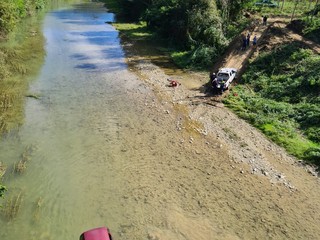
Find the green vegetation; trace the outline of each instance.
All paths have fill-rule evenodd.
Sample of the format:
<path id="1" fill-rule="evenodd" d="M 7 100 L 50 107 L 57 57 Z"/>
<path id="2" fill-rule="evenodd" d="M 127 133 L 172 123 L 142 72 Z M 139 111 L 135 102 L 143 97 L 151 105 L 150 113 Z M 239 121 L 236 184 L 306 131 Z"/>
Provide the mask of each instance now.
<path id="1" fill-rule="evenodd" d="M 276 0 L 272 1 L 273 3 L 278 5 L 278 7 L 267 7 L 259 6 L 255 5 L 255 2 L 259 2 L 259 0 L 255 1 L 253 1 L 249 4 L 247 9 L 251 11 L 252 12 L 257 12 L 263 14 L 282 15 L 287 16 L 291 18 L 293 14 L 295 17 L 299 17 L 303 16 L 307 12 L 311 11 L 315 6 L 315 1 L 305 0 L 295 1 L 297 0 L 281 0 L 280 2 Z"/>
<path id="2" fill-rule="evenodd" d="M 6 168 L 0 161 L 0 182 L 2 179 L 3 175 L 5 174 Z M 3 198 L 4 196 L 5 191 L 7 191 L 7 188 L 5 186 L 1 185 L 1 182 L 0 183 L 0 198 Z M 0 206 L 1 208 L 1 204 Z"/>
<path id="3" fill-rule="evenodd" d="M 0 32 L 2 36 L 3 36 L 12 30 L 19 20 L 28 16 L 34 15 L 36 10 L 45 8 L 46 1 L 44 0 L 14 0 L 16 1 L 8 0 L 2 0 L 0 3 Z"/>
<path id="4" fill-rule="evenodd" d="M 39 19 L 35 17 L 38 10 L 45 8 L 47 0 L 1 0 L 0 3 L 0 135 L 7 132 L 16 127 L 23 121 L 24 96 L 28 88 L 30 75 L 35 74 L 43 60 L 44 54 L 44 39 L 42 34 L 37 34 L 40 32 Z M 4 169 L 0 169 L 0 197 L 3 197 L 6 190 L 5 186 L 1 185 L 1 178 L 5 171 Z M 0 168 L 2 167 L 0 163 Z"/>
<path id="5" fill-rule="evenodd" d="M 162 44 L 161 48 L 171 55 L 173 60 L 180 66 L 186 68 L 200 68 L 205 69 L 209 67 L 220 54 L 224 51 L 231 40 L 240 33 L 248 23 L 242 15 L 242 10 L 250 0 L 242 1 L 233 1 L 229 4 L 222 1 L 198 0 L 171 0 L 167 1 L 163 0 L 155 1 L 147 0 L 143 1 L 139 0 L 128 1 L 124 0 L 117 1 L 113 0 L 104 0 L 108 9 L 117 13 L 118 20 L 116 27 L 127 36 L 137 40 L 136 36 L 140 36 L 140 40 L 152 40 L 157 39 L 157 42 Z M 126 24 L 127 20 L 131 23 L 130 25 Z M 132 24 L 132 22 L 138 23 L 138 25 Z M 121 25 L 127 25 L 123 28 Z"/>
<path id="6" fill-rule="evenodd" d="M 1 185 L 0 186 L 0 197 L 1 199 L 4 195 L 4 192 L 7 190 L 5 186 Z"/>
<path id="7" fill-rule="evenodd" d="M 11 36 L 9 33 L 8 38 L 15 37 L 10 42 L 4 41 L 0 46 L 0 56 L 1 54 L 0 63 L 0 110 L 0 132 L 3 133 L 7 132 L 19 125 L 23 120 L 23 115 L 24 97 L 28 89 L 29 80 L 28 80 L 30 75 L 35 74 L 38 70 L 38 68 L 43 61 L 44 53 L 43 44 L 44 46 L 44 40 L 42 35 L 37 33 L 40 31 L 34 25 L 30 32 L 20 32 L 19 35 Z"/>
<path id="8" fill-rule="evenodd" d="M 15 218 L 18 214 L 19 212 L 23 201 L 22 192 L 20 191 L 17 195 L 10 197 L 12 198 L 7 199 L 3 208 L 3 212 L 7 219 L 11 220 Z"/>
<path id="9" fill-rule="evenodd" d="M 154 39 L 154 35 L 147 27 L 146 22 L 139 22 L 135 23 L 114 23 L 113 25 L 123 34 L 130 39 L 135 41 L 142 40 L 150 40 Z"/>
<path id="10" fill-rule="evenodd" d="M 182 68 L 205 69 L 213 64 L 216 58 L 222 54 L 230 42 L 244 29 L 250 25 L 250 20 L 242 16 L 243 10 L 249 11 L 251 15 L 262 17 L 266 15 L 280 15 L 287 18 L 288 22 L 293 18 L 292 25 L 302 34 L 314 40 L 319 42 L 319 30 L 320 23 L 318 11 L 319 6 L 316 1 L 291 1 L 287 0 L 277 1 L 278 7 L 265 7 L 257 6 L 254 1 L 232 1 L 227 4 L 222 1 L 163 0 L 153 1 L 142 1 L 138 0 L 126 1 L 104 0 L 111 9 L 121 16 L 121 20 L 114 26 L 133 41 L 148 41 L 157 39 L 157 45 L 160 38 L 162 43 L 161 49 L 166 53 Z M 251 64 L 248 70 L 243 77 L 243 83 L 234 88 L 234 92 L 225 100 L 226 104 L 240 115 L 262 131 L 274 141 L 286 148 L 288 152 L 302 159 L 307 160 L 320 166 L 320 102 L 319 57 L 299 43 L 294 43 L 280 46 L 272 52 L 263 53 L 255 60 Z M 129 24 L 125 23 L 128 18 L 133 23 Z M 135 9 L 134 14 L 130 13 L 129 9 Z"/>
<path id="11" fill-rule="evenodd" d="M 274 8 L 257 6 L 253 2 L 249 4 L 247 9 L 251 12 L 264 16 L 264 15 L 275 16 L 280 15 L 278 16 L 287 17 L 288 21 L 293 20 L 290 24 L 290 28 L 310 39 L 320 44 L 320 20 L 319 16 L 320 8 L 320 3 L 316 1 L 305 0 L 297 1 L 292 0 L 292 1 L 285 0 L 280 2 L 276 1 L 272 1 L 280 7 L 272 7 Z"/>
<path id="12" fill-rule="evenodd" d="M 301 159 L 307 160 L 320 166 L 320 73 L 320 57 L 309 50 L 299 43 L 295 42 L 278 47 L 271 52 L 262 53 L 259 57 L 252 62 L 246 72 L 243 76 L 242 83 L 233 89 L 233 93 L 226 99 L 225 103 L 242 117 L 258 128 L 274 141 L 287 149 L 287 151 Z"/>

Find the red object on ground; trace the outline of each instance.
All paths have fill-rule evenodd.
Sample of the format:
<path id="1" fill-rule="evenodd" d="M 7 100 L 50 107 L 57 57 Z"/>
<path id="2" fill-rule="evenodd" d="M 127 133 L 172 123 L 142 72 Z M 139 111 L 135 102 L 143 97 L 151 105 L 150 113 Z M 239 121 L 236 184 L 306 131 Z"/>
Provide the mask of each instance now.
<path id="1" fill-rule="evenodd" d="M 175 80 L 170 80 L 170 86 L 172 87 L 176 87 L 181 84 L 177 81 Z"/>
<path id="2" fill-rule="evenodd" d="M 97 228 L 89 230 L 81 234 L 80 239 L 81 240 L 112 240 L 111 234 L 110 233 L 108 229 L 109 228 L 103 227 L 99 227 L 101 228 Z"/>

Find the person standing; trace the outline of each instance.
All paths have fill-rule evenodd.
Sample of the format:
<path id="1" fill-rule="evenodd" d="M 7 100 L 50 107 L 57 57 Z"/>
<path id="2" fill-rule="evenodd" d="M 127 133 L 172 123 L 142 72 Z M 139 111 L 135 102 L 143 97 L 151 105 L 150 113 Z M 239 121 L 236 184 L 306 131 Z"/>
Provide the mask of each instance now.
<path id="1" fill-rule="evenodd" d="M 257 43 L 257 36 L 255 35 L 253 39 L 253 47 L 255 47 Z"/>
<path id="2" fill-rule="evenodd" d="M 250 32 L 248 32 L 246 39 L 246 46 L 249 47 L 250 43 Z"/>
<path id="3" fill-rule="evenodd" d="M 240 49 L 245 50 L 246 50 L 247 42 L 245 35 L 243 33 L 242 38 L 242 48 Z"/>
<path id="4" fill-rule="evenodd" d="M 265 16 L 267 15 L 263 16 L 263 25 L 266 26 L 267 24 L 267 16 Z"/>
<path id="5" fill-rule="evenodd" d="M 215 80 L 216 76 L 217 75 L 213 72 L 211 73 L 210 74 L 210 81 L 213 82 L 211 81 Z"/>

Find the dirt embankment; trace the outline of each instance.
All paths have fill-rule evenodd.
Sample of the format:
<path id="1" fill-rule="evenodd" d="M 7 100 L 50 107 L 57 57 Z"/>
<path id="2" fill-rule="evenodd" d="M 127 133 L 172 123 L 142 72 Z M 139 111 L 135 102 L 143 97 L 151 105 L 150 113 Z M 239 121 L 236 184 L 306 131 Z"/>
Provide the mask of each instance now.
<path id="1" fill-rule="evenodd" d="M 169 109 L 164 112 L 154 110 L 155 114 L 165 114 L 170 116 L 177 131 L 186 132 L 190 135 L 189 142 L 189 149 L 202 157 L 206 164 L 202 166 L 199 161 L 193 166 L 184 166 L 188 169 L 193 169 L 195 176 L 187 176 L 194 182 L 182 183 L 177 171 L 173 177 L 178 187 L 178 192 L 183 191 L 188 195 L 188 186 L 195 191 L 204 195 L 198 200 L 198 204 L 190 214 L 196 214 L 192 220 L 184 221 L 185 215 L 179 212 L 171 211 L 166 221 L 169 227 L 173 229 L 177 234 L 186 236 L 192 233 L 189 229 L 193 226 L 199 226 L 198 216 L 205 222 L 201 226 L 202 232 L 192 238 L 176 238 L 170 235 L 166 236 L 161 229 L 153 229 L 149 235 L 149 239 L 155 240 L 166 239 L 210 239 L 240 239 L 259 239 L 263 236 L 267 239 L 320 239 L 319 225 L 320 217 L 317 213 L 320 206 L 320 182 L 314 170 L 286 153 L 285 150 L 268 140 L 263 134 L 241 119 L 225 107 L 222 102 L 211 98 L 206 95 L 203 87 L 209 79 L 207 73 L 182 72 L 184 73 L 168 72 L 152 63 L 148 56 L 139 56 L 132 44 L 124 43 L 127 54 L 127 60 L 131 71 L 135 72 L 154 92 L 161 102 L 163 107 Z M 225 64 L 241 64 L 255 51 L 242 53 L 233 48 L 226 59 Z M 177 79 L 182 85 L 174 88 L 168 86 L 168 79 Z M 206 142 L 206 147 L 193 139 L 194 133 Z M 261 37 L 268 28 L 258 30 Z M 211 219 L 216 225 L 212 229 L 212 222 L 208 223 L 206 219 Z M 266 47 L 260 38 L 261 45 L 258 47 Z M 276 43 L 279 39 L 275 37 L 272 41 Z M 202 172 L 202 176 L 197 175 L 198 170 Z M 179 173 L 184 173 L 184 167 Z M 218 234 L 213 237 L 212 232 Z M 183 207 L 183 199 L 180 199 Z"/>

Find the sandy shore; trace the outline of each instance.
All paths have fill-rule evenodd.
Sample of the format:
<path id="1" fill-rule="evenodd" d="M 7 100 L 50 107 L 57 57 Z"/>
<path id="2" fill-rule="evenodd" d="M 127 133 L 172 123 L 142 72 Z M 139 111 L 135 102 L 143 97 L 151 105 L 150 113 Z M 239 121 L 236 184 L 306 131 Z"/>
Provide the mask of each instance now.
<path id="1" fill-rule="evenodd" d="M 185 73 L 181 75 L 169 75 L 149 60 L 136 54 L 130 54 L 130 43 L 125 46 L 127 53 L 127 61 L 131 70 L 140 78 L 145 87 L 151 89 L 156 99 L 151 100 L 147 97 L 140 103 L 150 112 L 150 118 L 163 128 L 163 135 L 152 139 L 167 138 L 168 145 L 163 147 L 178 149 L 176 154 L 159 153 L 152 145 L 150 149 L 164 158 L 145 162 L 144 169 L 135 168 L 132 180 L 127 185 L 136 187 L 137 183 L 134 179 L 137 173 L 143 177 L 139 179 L 139 189 L 126 196 L 123 203 L 124 206 L 133 200 L 145 212 L 152 211 L 155 215 L 139 225 L 158 226 L 147 229 L 149 238 L 153 240 L 168 239 L 314 239 L 320 239 L 320 217 L 317 213 L 320 206 L 319 200 L 320 196 L 319 180 L 312 168 L 305 166 L 293 157 L 287 154 L 285 150 L 268 140 L 263 134 L 229 110 L 220 102 L 206 104 L 206 97 L 202 87 L 208 79 L 205 73 Z M 176 79 L 182 84 L 175 88 L 168 86 L 168 79 Z M 124 228 L 122 237 L 130 236 L 130 231 Z M 140 231 L 134 225 L 134 234 Z M 131 216 L 131 220 L 138 218 L 138 216 Z"/>

